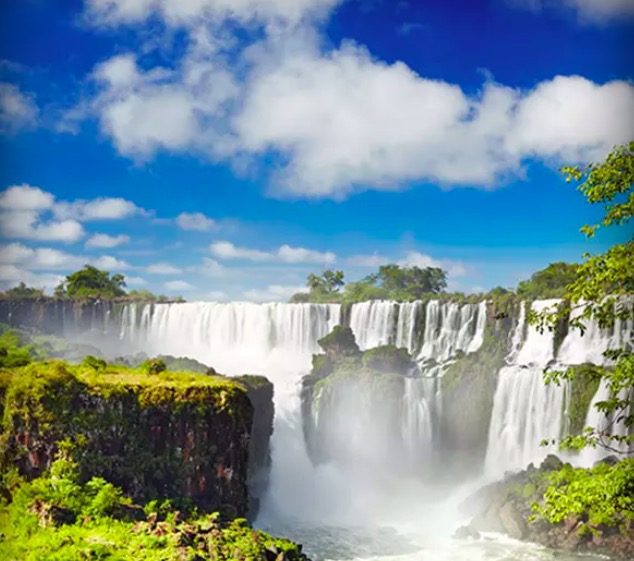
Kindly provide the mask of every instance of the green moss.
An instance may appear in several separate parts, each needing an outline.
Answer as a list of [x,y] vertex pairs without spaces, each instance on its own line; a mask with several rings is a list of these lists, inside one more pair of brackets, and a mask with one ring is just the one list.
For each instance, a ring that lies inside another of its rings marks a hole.
[[[78,463],[83,478],[98,474],[125,488],[135,496],[143,499],[165,497],[183,500],[190,481],[198,476],[200,470],[206,471],[208,480],[215,476],[215,463],[229,461],[231,456],[240,467],[246,460],[246,440],[254,412],[243,385],[221,376],[165,372],[151,376],[141,370],[109,366],[98,371],[89,365],[68,365],[60,360],[28,365],[2,374],[0,382],[4,396],[0,440],[0,469],[13,465],[29,477],[40,476],[65,438],[73,442],[73,457]],[[239,455],[240,448],[231,439],[241,443],[244,437],[245,457]],[[208,500],[203,487],[202,500]]]
[[404,348],[398,348],[393,345],[386,345],[370,349],[364,352],[361,359],[362,365],[368,369],[372,369],[384,372],[388,372],[407,373],[414,365],[410,353]]
[[568,415],[569,421],[569,432],[571,436],[581,435],[585,422],[591,402],[598,389],[601,378],[606,370],[602,367],[593,365],[589,363],[570,367],[566,373],[566,377],[570,379],[570,398]]

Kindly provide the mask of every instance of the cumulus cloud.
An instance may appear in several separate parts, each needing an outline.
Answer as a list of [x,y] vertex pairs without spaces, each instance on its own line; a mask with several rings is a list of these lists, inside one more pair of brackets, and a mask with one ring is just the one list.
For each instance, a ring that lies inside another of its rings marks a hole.
[[281,246],[276,250],[270,252],[236,246],[230,242],[224,241],[219,241],[210,245],[210,250],[213,255],[220,259],[233,260],[244,260],[258,262],[308,263],[315,263],[328,264],[333,263],[336,259],[336,255],[331,252],[321,252],[300,247],[292,247],[285,244]]
[[121,245],[129,243],[130,239],[129,236],[123,234],[115,236],[111,236],[107,234],[94,234],[86,243],[86,247],[95,248],[112,248],[117,247]]
[[93,22],[95,17],[99,23],[108,25],[122,23],[128,24],[141,22],[157,14],[169,26],[185,26],[195,24],[202,20],[214,21],[225,20],[233,20],[242,24],[269,23],[296,24],[306,17],[318,17],[325,14],[343,0],[86,0],[88,14]]
[[181,274],[183,271],[179,268],[172,265],[168,263],[156,263],[150,265],[146,267],[145,271],[150,274],[166,275],[170,275]]
[[[90,264],[102,269],[118,271],[132,269],[131,264],[107,255],[88,257],[69,253],[51,248],[32,248],[20,243],[0,244],[0,267],[15,267],[25,271],[39,271],[68,270],[80,268],[86,264]],[[26,281],[27,276],[21,280]]]
[[185,281],[181,280],[171,281],[167,282],[163,285],[165,289],[172,291],[185,291],[192,290],[194,287],[189,283]]
[[177,216],[176,221],[179,228],[183,230],[196,231],[207,231],[211,229],[215,226],[215,221],[200,213],[188,213],[184,212]]
[[[119,55],[102,64],[95,72],[100,89],[93,106],[104,133],[110,137],[121,154],[133,158],[150,158],[158,151],[193,154],[242,165],[273,157],[277,171],[270,179],[274,195],[341,199],[359,190],[398,190],[409,182],[423,180],[450,186],[496,187],[508,177],[520,173],[528,157],[559,163],[602,159],[614,145],[629,141],[634,126],[634,87],[624,80],[599,84],[579,76],[558,76],[540,83],[530,90],[519,90],[489,81],[476,94],[468,94],[457,85],[423,77],[401,62],[390,64],[375,60],[366,49],[351,42],[327,53],[321,52],[314,34],[296,35],[257,42],[243,54],[250,70],[245,78],[235,76],[224,61],[225,53],[212,46],[206,55],[203,48],[194,46],[174,68],[140,69],[133,55]],[[193,45],[205,40],[191,39]]]
[[9,187],[0,194],[0,208],[19,211],[39,211],[49,209],[53,207],[55,199],[53,195],[37,187],[34,187],[27,184],[23,184]]
[[205,257],[202,260],[200,265],[192,268],[192,271],[203,275],[208,277],[215,278],[225,276],[227,269],[222,265],[213,259]]
[[271,302],[286,301],[294,294],[298,292],[302,292],[306,290],[306,286],[270,285],[263,289],[258,289],[248,290],[242,293],[243,298],[249,301],[258,302]]
[[144,214],[147,212],[136,206],[133,202],[120,198],[100,197],[89,201],[79,200],[71,202],[60,202],[55,205],[53,210],[56,215],[61,218],[73,218],[82,221],[115,220],[124,219],[139,214]]
[[[130,201],[120,198],[98,198],[91,200],[61,201],[56,200],[53,194],[28,184],[10,186],[0,193],[0,235],[6,238],[30,240],[59,241],[70,243],[80,240],[85,234],[82,222],[97,220],[115,220],[148,213]],[[87,243],[93,247],[113,247],[127,241],[127,236],[110,237],[98,234]]]
[[507,0],[508,3],[514,6],[537,12],[544,10],[565,10],[575,12],[582,23],[604,23],[610,20],[624,17],[629,18],[634,17],[634,3],[630,0]]
[[12,211],[0,212],[0,234],[6,238],[31,240],[58,241],[69,243],[76,242],[84,236],[84,230],[81,224],[74,220],[65,220],[61,221],[49,220],[43,220],[37,211],[26,211],[10,210]]
[[130,264],[123,260],[107,255],[103,255],[96,258],[91,259],[90,262],[93,265],[98,268],[107,270],[112,271],[118,271],[130,269],[133,267]]
[[468,274],[467,268],[464,264],[458,261],[443,259],[437,260],[428,255],[417,252],[408,252],[403,259],[398,262],[399,265],[404,266],[416,266],[422,268],[433,267],[440,268],[446,271],[448,278],[453,278],[462,277]]
[[0,134],[14,134],[23,129],[27,128],[31,128],[37,123],[38,110],[36,104],[30,96],[24,93],[16,86],[12,84],[4,82],[0,82]]

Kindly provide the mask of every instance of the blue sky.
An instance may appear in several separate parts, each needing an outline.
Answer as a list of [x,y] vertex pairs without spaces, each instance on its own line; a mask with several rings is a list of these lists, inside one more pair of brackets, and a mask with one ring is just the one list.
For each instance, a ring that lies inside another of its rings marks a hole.
[[613,145],[630,140],[634,129],[634,90],[627,53],[633,51],[634,5],[630,0],[475,0],[471,1],[297,0],[25,0],[3,7],[0,74],[0,288],[24,282],[51,288],[66,274],[88,262],[127,275],[129,286],[194,299],[283,300],[304,285],[307,273],[327,267],[343,268],[349,281],[361,278],[384,262],[443,266],[449,273],[451,289],[469,292],[515,284],[554,260],[578,261],[583,253],[601,251],[631,234],[609,229],[588,242],[578,228],[602,215],[556,172],[562,164],[601,160]]

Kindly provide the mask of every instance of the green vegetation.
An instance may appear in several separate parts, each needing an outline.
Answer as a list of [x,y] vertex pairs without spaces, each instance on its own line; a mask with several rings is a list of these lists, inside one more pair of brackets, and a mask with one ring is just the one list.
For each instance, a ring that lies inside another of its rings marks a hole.
[[[218,496],[208,491],[199,497],[190,490],[192,479],[206,473],[209,481],[214,476],[217,462],[229,461],[230,439],[238,440],[248,433],[252,416],[252,407],[241,384],[224,377],[162,371],[151,376],[144,370],[104,365],[98,360],[87,359],[83,364],[72,366],[60,361],[38,362],[4,371],[0,377],[3,419],[0,434],[0,472],[6,474],[12,465],[31,477],[42,473],[65,439],[73,443],[71,457],[77,464],[83,482],[96,475],[123,488],[137,500],[168,498],[184,507],[192,500],[201,506],[220,506]],[[226,435],[210,443],[207,435],[216,433]],[[241,462],[238,455],[234,461]]]
[[543,502],[532,504],[537,518],[541,517],[553,524],[558,524],[571,517],[581,517],[583,521],[579,529],[580,532],[596,532],[601,525],[620,528],[625,532],[625,523],[634,520],[634,458],[629,458],[611,466],[603,462],[591,469],[572,468],[568,463],[560,470],[548,473],[543,476],[549,486],[545,493]]
[[145,510],[137,505],[118,488],[98,476],[82,482],[77,464],[63,454],[52,465],[48,472],[30,482],[16,482],[10,502],[0,506],[0,558],[29,561],[90,560],[135,561],[202,561],[206,559],[220,561],[239,559],[265,561],[272,554],[281,561],[298,561],[304,558],[298,545],[249,528],[244,519],[225,521],[216,514],[206,515],[195,514],[187,518],[176,511],[163,515],[169,504],[157,509],[156,502],[147,504]]
[[111,299],[125,295],[125,279],[123,275],[119,274],[112,275],[106,271],[100,270],[93,266],[85,264],[84,268],[67,276],[64,281],[57,286],[55,290],[56,297],[80,298],[98,298]]
[[[147,290],[132,290],[127,293],[124,289],[126,285],[124,274],[113,274],[90,265],[85,265],[83,269],[69,274],[55,289],[53,295],[54,299],[87,300],[96,300],[138,301],[155,303],[180,302],[186,301],[180,296],[170,297],[163,295],[156,295]],[[22,282],[17,286],[0,293],[0,298],[7,300],[19,300],[50,299],[41,288],[29,287]]]
[[368,276],[362,280],[345,284],[343,271],[326,270],[320,275],[310,274],[307,279],[307,285],[309,292],[296,294],[291,298],[291,302],[332,302],[351,303],[377,299],[401,301],[410,301],[427,298],[443,291],[446,287],[446,272],[438,268],[433,267],[421,268],[416,266],[404,267],[393,264],[380,266],[377,273]]
[[517,295],[524,300],[529,300],[555,298],[564,298],[567,287],[577,279],[578,265],[561,262],[557,262],[549,265],[544,269],[533,274],[529,280],[520,282],[517,291]]
[[585,424],[586,417],[592,400],[598,389],[601,377],[604,375],[605,368],[591,364],[583,364],[570,367],[563,377],[570,380],[570,404],[568,413],[569,427],[569,432],[571,436],[577,436],[582,434]]
[[[594,320],[603,328],[612,328],[617,320],[634,320],[634,307],[631,302],[634,292],[634,235],[628,241],[613,246],[605,253],[593,256],[585,255],[585,262],[578,267],[576,278],[565,288],[565,305],[554,311],[547,311],[539,315],[532,314],[529,319],[541,329],[556,329],[558,323],[576,309],[581,311],[579,315],[570,321],[570,328],[585,331],[585,321]],[[581,230],[587,237],[593,237],[598,227],[625,226],[634,215],[634,141],[625,146],[616,147],[602,163],[588,165],[584,168],[568,167],[562,170],[568,181],[579,182],[579,189],[591,204],[605,204],[605,215],[600,225],[586,225]],[[618,452],[621,447],[634,441],[634,410],[631,406],[633,396],[631,390],[634,386],[634,348],[627,341],[622,348],[609,350],[604,355],[614,361],[614,368],[601,370],[601,378],[607,381],[611,395],[610,399],[597,404],[597,408],[607,416],[620,417],[631,432],[628,436],[611,435],[588,426],[579,436],[564,439],[559,445],[563,448],[582,448],[586,446],[603,446]],[[557,381],[568,374],[563,372],[546,372],[546,382]]]
[[336,325],[331,332],[318,341],[319,346],[324,350],[329,357],[355,356],[361,354],[353,332],[349,326]]
[[23,299],[37,299],[45,297],[44,290],[40,288],[28,287],[24,282],[20,282],[18,285],[5,291],[4,294],[6,298]]

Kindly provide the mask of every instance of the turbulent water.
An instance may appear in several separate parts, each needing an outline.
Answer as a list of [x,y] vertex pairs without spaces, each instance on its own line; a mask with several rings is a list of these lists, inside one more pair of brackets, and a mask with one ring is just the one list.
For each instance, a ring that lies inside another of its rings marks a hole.
[[[462,522],[457,505],[484,481],[442,487],[421,477],[406,479],[396,477],[389,468],[371,469],[366,463],[313,465],[307,455],[300,414],[300,379],[309,371],[311,355],[319,351],[317,341],[343,320],[339,305],[302,304],[192,303],[125,307],[119,335],[130,347],[151,354],[169,354],[194,358],[228,374],[263,373],[275,384],[276,419],[272,445],[272,480],[256,524],[304,543],[307,553],[315,559],[390,559],[408,561],[470,561],[571,560],[576,558],[496,536],[470,543],[450,538]],[[487,303],[460,305],[432,301],[426,304],[382,302],[354,304],[348,320],[362,350],[387,343],[407,348],[419,361],[421,372],[405,381],[400,432],[410,461],[423,474],[438,441],[437,423],[442,414],[439,377],[458,353],[475,353],[483,344],[487,319]],[[527,324],[524,308],[510,336],[507,363],[498,374],[486,461],[487,474],[492,477],[506,469],[522,468],[545,454],[538,444],[542,438],[559,436],[564,426],[562,415],[566,406],[566,387],[544,386],[541,372],[548,363],[576,364],[589,360],[602,361],[601,353],[622,335],[618,328],[609,334],[596,329],[583,339],[571,331],[554,356],[552,332],[541,334]],[[536,312],[557,302],[533,302]],[[601,398],[607,389],[602,386],[595,399]]]

